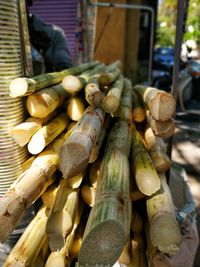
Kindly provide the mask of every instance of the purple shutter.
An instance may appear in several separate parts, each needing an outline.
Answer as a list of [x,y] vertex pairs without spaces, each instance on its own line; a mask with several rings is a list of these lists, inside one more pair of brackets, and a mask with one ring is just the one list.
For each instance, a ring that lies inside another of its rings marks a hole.
[[72,60],[72,62],[74,58],[75,36],[75,32],[77,25],[77,0],[35,0],[33,1],[33,5],[30,9],[30,12],[34,13],[39,16],[45,21],[49,23],[55,24],[63,29],[67,38],[68,44],[68,46]]

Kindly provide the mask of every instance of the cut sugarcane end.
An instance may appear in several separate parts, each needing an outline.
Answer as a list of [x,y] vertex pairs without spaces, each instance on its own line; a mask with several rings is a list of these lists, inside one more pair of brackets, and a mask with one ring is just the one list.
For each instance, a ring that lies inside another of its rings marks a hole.
[[174,114],[176,106],[176,103],[172,95],[171,95],[167,93],[163,94],[163,91],[162,94],[160,92],[159,97],[152,99],[149,105],[150,110],[152,115],[156,120],[165,121],[169,119]]
[[110,113],[112,113],[116,111],[119,106],[119,101],[116,97],[112,96],[111,97],[107,96],[105,97],[104,98],[102,102],[102,106],[105,112]]
[[[27,97],[26,106],[28,111],[31,116],[38,118],[44,118],[48,116],[50,112],[49,113],[49,108],[46,104],[42,97],[36,93]],[[38,108],[35,108],[36,107]]]
[[58,266],[61,267],[65,267],[66,265],[65,266],[65,261],[63,257],[60,253],[59,251],[54,251],[56,252],[52,252],[48,258],[46,263],[45,266],[46,267],[54,267]]
[[[168,214],[164,213],[153,218],[153,223],[150,224],[150,238],[153,245],[153,246],[158,248],[161,252],[166,253],[172,256],[176,254],[179,249],[181,241],[181,235],[179,226],[175,218],[170,215],[172,214]],[[163,229],[162,231],[160,230]],[[161,242],[158,241],[160,240]]]
[[72,94],[77,93],[80,89],[81,85],[80,81],[77,76],[72,75],[68,75],[64,77],[62,81],[62,85],[65,90],[69,93]]
[[[10,96],[13,97],[17,97],[25,95],[28,90],[28,81],[27,83],[26,79],[22,78],[17,78],[11,81],[9,89],[10,89]],[[17,91],[16,89],[17,87]]]
[[70,216],[67,211],[62,210],[58,210],[58,211],[52,213],[47,221],[46,230],[48,237],[50,249],[53,251],[60,249],[64,246],[65,242],[65,237],[70,234],[71,231],[73,226],[72,220]]
[[93,228],[90,232],[84,239],[79,253],[78,259],[80,266],[97,264],[113,266],[120,256],[126,243],[125,237],[124,239],[125,234],[122,228],[121,224],[113,220],[108,220],[97,225],[99,226]]
[[[161,185],[160,179],[157,173],[156,172],[152,172],[152,174],[150,170],[143,169],[139,169],[141,170],[137,171],[136,177],[136,182],[139,190],[144,194],[148,196],[150,196],[159,190]],[[139,178],[138,180],[137,178],[138,176]],[[143,178],[143,179],[141,178],[142,176]],[[143,181],[144,179],[144,183]]]
[[45,139],[43,135],[41,134],[39,135],[37,134],[33,136],[28,144],[28,149],[29,153],[31,153],[33,155],[39,154],[44,149],[46,144],[45,143]]

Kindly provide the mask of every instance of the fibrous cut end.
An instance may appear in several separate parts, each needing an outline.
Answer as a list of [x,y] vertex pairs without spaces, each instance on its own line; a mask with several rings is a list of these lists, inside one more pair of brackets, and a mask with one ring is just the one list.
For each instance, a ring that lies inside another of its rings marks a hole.
[[99,265],[107,265],[111,266],[115,264],[122,252],[126,242],[125,238],[123,238],[125,234],[121,225],[121,224],[113,220],[108,220],[98,225],[98,227],[93,228],[88,235],[84,238],[81,248],[79,252],[78,260],[80,266],[89,266],[98,264]]

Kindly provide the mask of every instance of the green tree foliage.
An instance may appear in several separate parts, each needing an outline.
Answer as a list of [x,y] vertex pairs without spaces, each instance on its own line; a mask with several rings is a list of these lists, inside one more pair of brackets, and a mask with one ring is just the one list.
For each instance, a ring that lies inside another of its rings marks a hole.
[[[159,6],[158,13],[158,22],[156,34],[156,44],[159,45],[174,45],[175,41],[176,22],[177,10],[177,6],[178,0],[162,0]],[[190,0],[189,5],[186,24],[186,31],[184,35],[184,39],[185,41],[189,40],[193,40],[200,44],[200,0]]]

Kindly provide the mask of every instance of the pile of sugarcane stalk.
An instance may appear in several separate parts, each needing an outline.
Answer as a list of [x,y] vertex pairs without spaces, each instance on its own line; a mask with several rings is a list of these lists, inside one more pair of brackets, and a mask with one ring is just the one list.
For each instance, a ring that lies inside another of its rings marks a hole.
[[30,78],[20,78],[13,80],[10,84],[10,97],[25,97],[26,104],[29,117],[22,123],[13,128],[10,133],[14,141],[21,147],[27,147],[31,157],[23,165],[24,171],[0,199],[0,242],[6,241],[11,233],[17,226],[27,208],[36,203],[39,210],[7,258],[3,266],[57,266],[69,266],[75,262],[80,266],[113,266],[116,262],[128,266],[147,267],[149,262],[153,267],[153,259],[156,253],[166,253],[173,256],[179,249],[181,236],[170,191],[166,182],[165,173],[170,170],[171,161],[167,155],[165,139],[173,134],[175,125],[172,117],[175,111],[175,102],[172,95],[158,89],[140,85],[133,86],[130,80],[122,75],[119,61],[107,66],[97,61],[83,64],[61,72],[44,74]]

